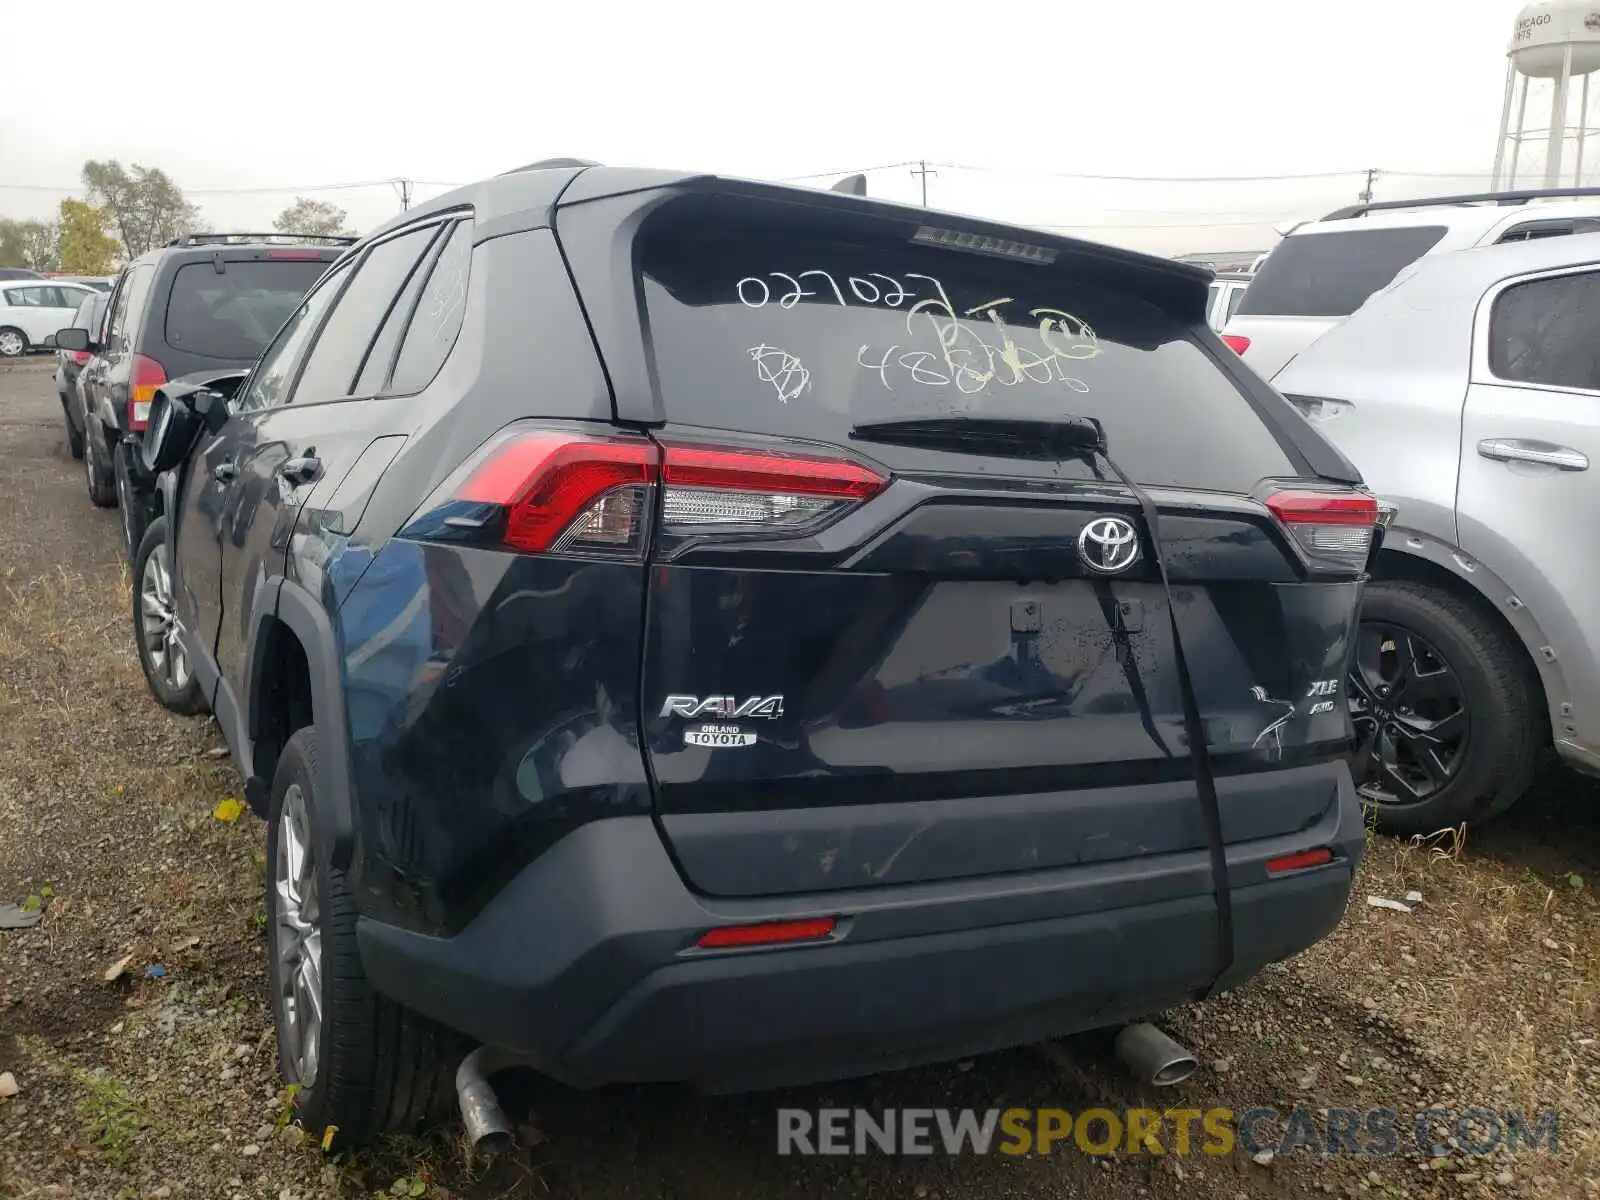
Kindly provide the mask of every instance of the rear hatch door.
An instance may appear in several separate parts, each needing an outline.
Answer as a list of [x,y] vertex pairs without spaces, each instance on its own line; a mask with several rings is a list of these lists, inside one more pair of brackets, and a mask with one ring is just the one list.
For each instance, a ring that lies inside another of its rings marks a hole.
[[210,254],[191,256],[177,265],[165,296],[152,309],[145,353],[159,362],[167,379],[252,365],[317,280],[344,251],[331,248],[218,245]]
[[809,216],[801,206],[701,195],[666,204],[642,226],[635,258],[664,453],[648,584],[641,724],[660,826],[687,878],[708,894],[757,895],[945,879],[1204,849],[1207,839],[1186,738],[1168,605],[1138,502],[1105,465],[1066,452],[1056,432],[1085,416],[1101,421],[1111,454],[1159,503],[1181,626],[1223,798],[1224,831],[1231,840],[1271,836],[1312,825],[1334,800],[1330,774],[1291,772],[1342,753],[1350,730],[1343,704],[1303,698],[1343,677],[1364,543],[1315,574],[1268,505],[1308,469],[1300,453],[1262,422],[1204,325],[1205,279],[1125,268],[1112,250],[1071,252],[887,223],[859,230]]

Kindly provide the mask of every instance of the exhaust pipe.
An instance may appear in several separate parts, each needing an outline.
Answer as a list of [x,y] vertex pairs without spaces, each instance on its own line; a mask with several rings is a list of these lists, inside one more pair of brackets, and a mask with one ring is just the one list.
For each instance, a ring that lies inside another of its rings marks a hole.
[[469,1143],[474,1151],[496,1154],[511,1147],[514,1139],[510,1124],[488,1077],[516,1061],[504,1053],[487,1046],[480,1046],[463,1059],[456,1074],[458,1102]]
[[1161,1030],[1148,1023],[1137,1023],[1125,1027],[1117,1034],[1114,1045],[1115,1054],[1140,1082],[1158,1086],[1171,1086],[1186,1080],[1197,1068],[1198,1064],[1193,1055]]

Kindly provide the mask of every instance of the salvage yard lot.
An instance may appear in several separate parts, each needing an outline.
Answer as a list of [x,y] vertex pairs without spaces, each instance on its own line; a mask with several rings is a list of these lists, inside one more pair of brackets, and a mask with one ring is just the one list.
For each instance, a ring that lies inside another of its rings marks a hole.
[[[1232,995],[1172,1015],[1164,1024],[1200,1056],[1203,1069],[1178,1089],[1142,1089],[1109,1063],[1093,1041],[1017,1051],[962,1064],[773,1095],[701,1099],[665,1087],[583,1096],[515,1077],[505,1089],[524,1141],[512,1159],[486,1167],[465,1161],[455,1128],[332,1159],[297,1136],[275,1071],[264,981],[261,824],[248,815],[224,821],[240,785],[208,720],[171,717],[147,695],[130,638],[128,571],[118,562],[115,512],[90,508],[78,465],[67,457],[48,359],[0,367],[0,898],[44,910],[36,927],[0,933],[0,1070],[15,1077],[17,1095],[0,1099],[0,1197],[351,1197],[393,1192],[434,1197],[554,1196],[574,1198],[868,1196],[988,1200],[1016,1196],[1570,1196],[1600,1194],[1594,1102],[1600,1097],[1600,969],[1593,947],[1600,868],[1600,787],[1554,770],[1502,825],[1468,840],[1408,845],[1373,837],[1351,911],[1332,938]],[[1048,1156],[779,1158],[776,1108],[920,1107],[1292,1110],[1299,1105],[1321,1126],[1329,1107],[1399,1112],[1402,1152],[1388,1157],[1171,1153],[1087,1157],[1068,1140]],[[1561,1111],[1556,1149],[1472,1156],[1453,1149],[1430,1163],[1411,1146],[1410,1116],[1431,1106]],[[1368,894],[1397,898],[1414,889],[1424,897],[1410,914],[1368,906]]]

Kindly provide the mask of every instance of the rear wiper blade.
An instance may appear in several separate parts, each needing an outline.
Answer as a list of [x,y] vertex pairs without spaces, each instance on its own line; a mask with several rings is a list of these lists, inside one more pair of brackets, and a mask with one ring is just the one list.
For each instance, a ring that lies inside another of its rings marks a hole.
[[1002,457],[1056,461],[1105,453],[1106,439],[1100,422],[1092,418],[1068,415],[1051,419],[1034,419],[991,417],[931,417],[890,420],[858,424],[849,431],[852,439]]

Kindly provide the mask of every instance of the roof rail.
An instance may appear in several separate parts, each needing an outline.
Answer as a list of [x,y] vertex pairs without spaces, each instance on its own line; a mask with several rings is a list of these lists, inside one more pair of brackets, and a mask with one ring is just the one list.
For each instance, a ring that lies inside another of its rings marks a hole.
[[196,233],[173,239],[167,243],[168,247],[192,246],[260,242],[316,242],[334,245],[352,245],[360,239],[354,235],[329,235],[284,233],[229,232],[225,233]]
[[504,172],[501,176],[520,173],[525,171],[560,168],[584,168],[601,166],[597,161],[570,157],[555,157],[536,161]]
[[1337,209],[1321,219],[1327,221],[1347,219],[1376,211],[1399,210],[1422,207],[1463,205],[1477,203],[1490,203],[1503,206],[1522,205],[1531,200],[1550,198],[1600,197],[1600,187],[1573,187],[1477,193],[1361,203]]

